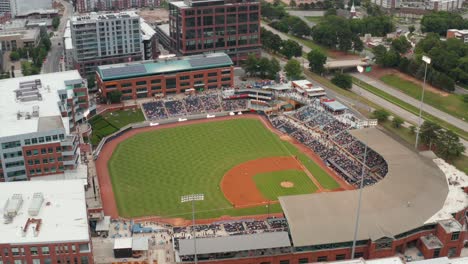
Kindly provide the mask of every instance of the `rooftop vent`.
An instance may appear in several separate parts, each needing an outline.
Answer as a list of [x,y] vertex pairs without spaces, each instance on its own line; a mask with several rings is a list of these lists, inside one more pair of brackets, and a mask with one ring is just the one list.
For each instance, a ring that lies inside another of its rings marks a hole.
[[21,208],[23,202],[22,195],[20,194],[13,194],[11,198],[6,201],[4,208],[4,217],[7,218],[11,218],[15,217],[18,213],[20,208]]
[[15,90],[16,95],[16,99],[22,102],[24,102],[42,100],[42,96],[38,90],[42,88],[42,84],[40,79],[35,79],[37,80],[22,82],[19,84],[19,88]]
[[41,193],[34,193],[32,198],[31,203],[29,207],[28,212],[30,216],[36,216],[38,215],[44,200],[43,194]]

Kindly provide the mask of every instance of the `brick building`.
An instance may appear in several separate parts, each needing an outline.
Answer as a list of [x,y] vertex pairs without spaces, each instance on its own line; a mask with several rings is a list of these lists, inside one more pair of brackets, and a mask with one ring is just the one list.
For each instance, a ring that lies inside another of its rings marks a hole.
[[0,131],[0,181],[8,181],[25,180],[40,176],[53,175],[60,175],[65,177],[69,173],[75,172],[80,167],[79,154],[79,138],[71,133],[75,128],[76,124],[81,123],[90,112],[95,110],[95,105],[90,105],[86,81],[82,79],[77,70],[64,72],[29,76],[0,80],[0,122],[3,127]]
[[0,263],[4,264],[11,263],[45,264],[62,263],[89,264],[94,263],[86,207],[83,180],[69,180],[67,181],[48,181],[16,182],[0,183],[0,192],[1,215],[0,228]]
[[168,94],[182,93],[191,88],[198,89],[213,89],[233,86],[233,64],[229,56],[223,53],[213,53],[215,54],[199,55],[179,58],[161,59],[156,62],[150,61],[127,64],[117,64],[113,65],[99,66],[97,70],[97,85],[103,97],[107,97],[108,93],[115,90],[121,91],[123,100],[151,97],[154,96],[164,96]]
[[246,59],[249,53],[260,54],[261,43],[260,36],[260,3],[255,0],[244,1],[236,0],[225,0],[191,1],[177,1],[169,3],[169,32],[165,31],[158,27],[157,31],[161,39],[169,38],[171,43],[167,48],[172,51],[180,55],[190,55],[217,51],[224,52],[230,56],[234,64],[238,65],[240,61]]
[[455,38],[459,39],[465,43],[468,43],[468,31],[467,29],[463,30],[453,29],[449,29],[447,32],[446,39]]

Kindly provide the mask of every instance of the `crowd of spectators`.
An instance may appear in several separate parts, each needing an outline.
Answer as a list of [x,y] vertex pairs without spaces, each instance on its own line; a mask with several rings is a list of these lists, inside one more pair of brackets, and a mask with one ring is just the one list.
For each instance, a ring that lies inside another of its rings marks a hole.
[[193,114],[210,113],[214,113],[224,111],[239,111],[246,110],[248,106],[248,99],[226,100],[222,99],[219,91],[207,91],[207,92],[195,95],[189,95],[181,99],[169,99],[161,100],[163,99],[143,103],[142,106],[148,120],[153,120],[164,119],[170,117],[179,117]]
[[[366,147],[363,143],[349,133],[348,130],[353,129],[353,125],[356,120],[354,116],[347,114],[338,116],[334,116],[325,111],[317,104],[312,104],[301,108],[289,115],[270,116],[270,120],[274,127],[283,132],[291,136],[315,152],[326,164],[332,168],[344,179],[349,183],[357,187],[362,173],[364,158],[364,154]],[[378,153],[367,147],[366,163],[367,167],[364,173],[364,185],[372,185],[385,176],[388,171],[387,165],[384,159]]]

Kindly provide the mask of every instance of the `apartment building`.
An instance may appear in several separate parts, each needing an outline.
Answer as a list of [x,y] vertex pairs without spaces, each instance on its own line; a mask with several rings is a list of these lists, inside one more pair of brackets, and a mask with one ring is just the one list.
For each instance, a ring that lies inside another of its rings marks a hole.
[[75,173],[82,167],[79,157],[79,138],[72,133],[78,123],[81,123],[86,116],[95,110],[95,105],[90,105],[86,80],[83,80],[77,71],[67,71],[55,73],[0,80],[0,122],[3,126],[0,130],[0,181],[9,181],[26,180],[38,177],[52,176],[67,178],[70,173]]
[[[173,52],[184,56],[205,53],[220,52],[224,52],[229,55],[234,63],[238,65],[240,61],[245,60],[250,53],[260,54],[261,43],[260,38],[260,3],[255,0],[249,0],[245,1],[237,0],[210,0],[206,1],[177,1],[169,3],[169,36],[159,36],[163,39],[170,38],[170,44],[167,48]],[[161,30],[157,27],[157,34],[162,35],[167,34],[165,30]]]
[[81,180],[70,180],[66,181],[48,181],[16,182],[0,183],[0,204],[3,209],[0,224],[0,263],[5,264],[12,263],[44,264],[63,263],[90,264],[94,263],[88,222],[83,183]]
[[463,0],[427,0],[421,1],[399,0],[372,0],[371,2],[385,9],[391,9],[389,10],[397,9],[401,12],[405,13],[410,13],[414,12],[417,13],[433,11],[454,11],[458,10],[462,8]]
[[159,6],[161,0],[77,0],[76,4],[76,8],[78,12],[82,13],[87,12],[97,11],[114,10],[121,10],[133,8],[138,8],[154,6]]
[[0,0],[0,13],[10,13],[12,17],[19,15],[25,14],[40,10],[52,9],[52,1],[48,0]]
[[82,76],[86,76],[94,74],[97,66],[101,65],[126,62],[131,61],[138,61],[143,59],[143,49],[142,36],[140,32],[140,17],[134,12],[122,12],[124,13],[102,14],[92,13],[87,15],[75,16],[70,19],[70,34],[73,52],[73,68],[78,70]]

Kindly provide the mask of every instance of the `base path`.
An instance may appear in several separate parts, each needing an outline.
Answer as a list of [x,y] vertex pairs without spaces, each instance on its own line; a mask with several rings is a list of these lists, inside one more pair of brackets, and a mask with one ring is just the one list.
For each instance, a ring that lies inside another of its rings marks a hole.
[[265,158],[253,160],[240,164],[234,167],[225,174],[221,182],[221,188],[227,200],[236,208],[243,207],[248,207],[254,205],[258,205],[269,202],[261,193],[254,182],[253,177],[258,174],[286,170],[297,170],[302,171],[303,169],[294,157],[268,157],[270,158]]

